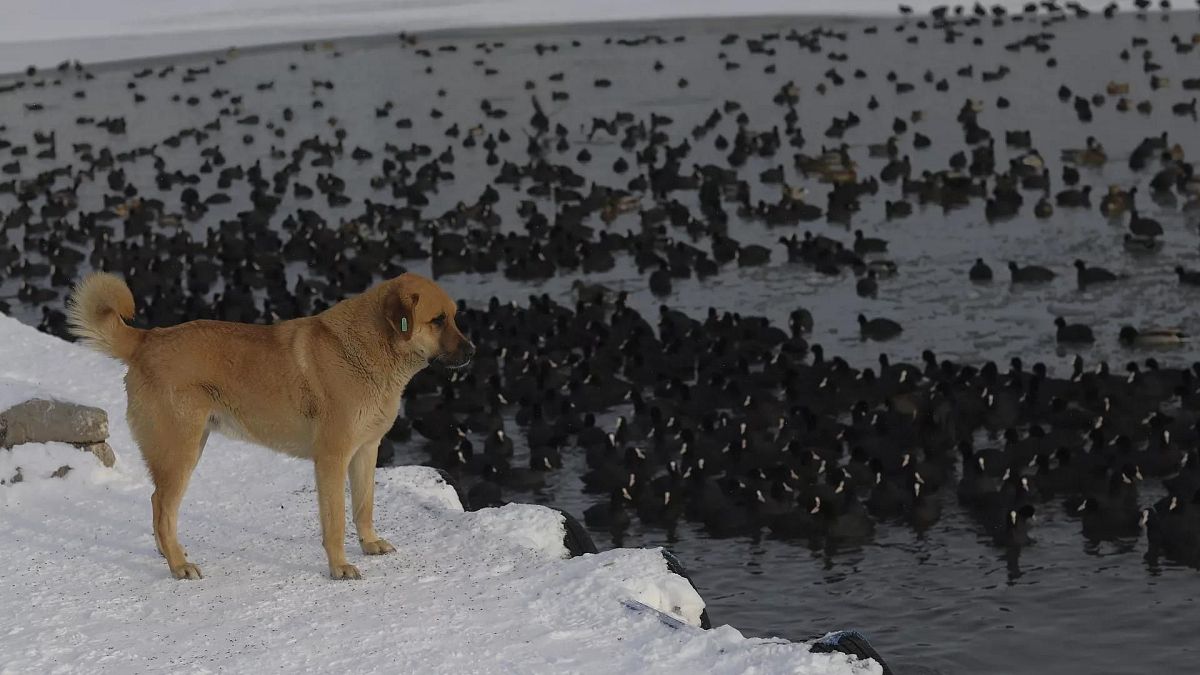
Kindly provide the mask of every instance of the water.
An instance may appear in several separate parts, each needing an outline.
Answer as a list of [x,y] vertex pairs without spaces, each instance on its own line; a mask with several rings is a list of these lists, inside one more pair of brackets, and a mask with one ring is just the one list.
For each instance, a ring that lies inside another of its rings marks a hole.
[[[867,158],[866,144],[886,141],[894,118],[924,114],[898,141],[917,169],[939,170],[965,145],[954,117],[967,97],[985,103],[978,121],[996,137],[997,167],[1024,152],[1002,144],[1004,130],[1029,129],[1060,190],[1060,149],[1083,146],[1089,134],[1102,141],[1111,159],[1102,169],[1080,169],[1094,190],[1092,210],[1057,209],[1048,221],[1032,217],[1033,192],[1018,218],[990,225],[980,200],[953,212],[918,207],[907,220],[886,221],[883,201],[898,198],[898,187],[882,186],[846,228],[821,222],[775,230],[731,216],[730,234],[740,241],[773,247],[771,265],[750,269],[727,266],[710,281],[678,280],[666,303],[699,316],[711,306],[782,320],[799,305],[815,314],[814,341],[859,366],[871,365],[882,350],[896,360],[915,360],[925,347],[955,361],[1044,361],[1060,375],[1074,353],[1056,349],[1052,321],[1057,314],[1093,325],[1099,342],[1080,352],[1090,365],[1107,358],[1115,367],[1136,356],[1117,345],[1120,324],[1197,326],[1197,291],[1178,286],[1172,268],[1198,265],[1197,223],[1178,210],[1151,204],[1145,186],[1157,165],[1136,175],[1126,166],[1138,140],[1164,132],[1191,157],[1197,150],[1195,118],[1171,115],[1171,104],[1192,98],[1178,83],[1200,73],[1196,53],[1176,54],[1169,41],[1174,34],[1189,43],[1200,21],[1190,12],[1146,18],[967,26],[951,45],[940,31],[918,30],[912,22],[774,18],[438,34],[406,47],[396,36],[230,53],[206,55],[100,67],[89,82],[71,73],[0,96],[0,138],[31,145],[34,130],[58,132],[58,159],[20,158],[22,178],[72,162],[70,144],[86,141],[120,150],[159,143],[170,134],[226,117],[202,146],[156,147],[168,170],[196,171],[200,147],[219,146],[231,164],[281,166],[268,152],[316,135],[332,143],[334,127],[346,129],[345,155],[334,168],[356,203],[341,209],[288,198],[280,212],[309,207],[346,226],[365,199],[388,201],[391,195],[369,188],[386,144],[454,147],[454,181],[430,196],[429,217],[476,199],[495,172],[479,147],[467,149],[444,133],[452,124],[514,135],[497,154],[523,164],[532,93],[538,96],[552,123],[566,127],[570,150],[549,155],[592,180],[622,187],[634,173],[614,177],[610,167],[625,152],[604,133],[588,141],[592,117],[669,115],[672,146],[726,100],[738,101],[757,132],[780,126],[785,110],[771,99],[788,80],[800,86],[799,119],[809,154],[839,141],[822,137],[831,119],[853,110],[863,121],[844,137],[863,177],[878,174],[884,160]],[[838,627],[863,629],[899,672],[1090,673],[1192,670],[1198,658],[1190,640],[1200,579],[1195,570],[1144,560],[1145,539],[1091,545],[1057,503],[1040,506],[1035,545],[1015,554],[998,550],[945,490],[942,520],[925,533],[883,523],[869,546],[829,551],[763,538],[712,539],[688,524],[673,537],[635,524],[619,544],[671,547],[691,569],[714,619],[750,634],[803,638]],[[856,298],[852,274],[831,279],[787,260],[777,238],[807,229],[850,242],[854,228],[887,240],[900,275],[881,282],[878,300]],[[1144,187],[1138,205],[1167,229],[1161,254],[1137,258],[1122,250],[1123,223],[1107,222],[1093,208],[1109,184]],[[545,292],[566,303],[574,275],[560,275],[543,283],[516,283],[497,275],[457,275],[438,280],[454,295],[479,303],[495,296],[507,301]],[[1132,100],[1152,100],[1152,114],[1118,113],[1109,97],[1085,126],[1055,94],[1064,83],[1081,96],[1102,93],[1109,81],[1130,82]],[[579,515],[593,500],[581,492],[582,457],[571,456],[541,492],[508,497],[559,505]],[[758,172],[783,163],[789,184],[805,184],[812,202],[824,207],[825,186],[798,177],[787,150],[774,158],[752,158],[739,172],[752,181],[754,199],[775,200],[779,188],[758,184]],[[631,291],[634,307],[651,316],[659,304],[628,257],[613,270],[585,280]],[[784,40],[768,42],[775,55],[750,54],[744,41],[722,45],[726,32],[754,37],[823,29],[818,53]],[[1007,284],[1006,260],[1047,265],[1060,274],[1052,285],[1021,290]],[[900,320],[905,333],[884,346],[858,339],[857,313]],[[1070,262],[1077,258],[1127,274],[1120,283],[1079,291]],[[179,188],[159,196],[150,158],[122,165],[130,181],[177,210]],[[247,206],[245,183],[234,183],[231,203],[186,226],[196,235]],[[504,230],[521,231],[515,207],[529,196],[498,185]],[[128,131],[120,137],[74,122],[79,115],[125,116]],[[713,146],[715,132],[698,141],[685,165],[727,162]],[[965,271],[981,255],[996,269],[996,284],[971,285]],[[1141,65],[1146,48],[1171,85],[1153,92]],[[105,185],[101,174],[78,190],[84,208],[98,209]],[[1054,35],[1047,52],[1003,46],[1042,31]],[[37,262],[36,236],[15,227],[5,234]],[[16,302],[14,315],[33,324],[40,320],[39,308]],[[1188,350],[1156,354],[1165,363],[1190,363],[1195,354]],[[982,82],[979,74],[1004,64],[1012,71],[998,82]],[[167,76],[130,77],[145,66],[158,70],[172,63],[179,69]],[[890,70],[917,90],[899,95],[885,77]],[[375,159],[357,164],[348,156],[355,145],[375,152]],[[489,120],[479,106],[484,98],[510,114]],[[914,129],[934,139],[929,150],[912,149]],[[190,84],[179,81],[188,66],[211,68]],[[611,224],[615,232],[639,227],[634,213]],[[945,93],[923,79],[926,69],[950,83]],[[13,296],[20,281],[0,279],[0,296]],[[306,167],[298,179],[310,185],[325,168]],[[215,190],[215,171],[197,187],[203,197]],[[697,212],[694,191],[671,195]],[[425,454],[414,445],[400,459],[420,462]],[[847,83],[836,87],[823,75],[832,67]],[[607,40],[662,37],[627,47]],[[270,121],[287,131],[275,139],[262,127]],[[586,166],[573,159],[583,146],[594,156]],[[237,125],[234,119],[259,114],[260,125]],[[17,205],[12,193],[0,195],[5,213]],[[389,100],[396,105],[387,118],[373,112]],[[1149,484],[1142,493],[1145,504],[1162,493]],[[733,112],[717,130],[731,137]],[[1131,48],[1133,35],[1147,38],[1149,47]],[[411,131],[393,125],[401,117],[413,119]],[[552,200],[538,198],[542,213],[553,212]],[[130,81],[147,101],[134,104]],[[1000,95],[1012,102],[1006,111],[995,106]],[[607,89],[592,85],[600,76],[613,82]],[[971,63],[974,78],[954,74]],[[601,547],[619,543],[598,532]],[[552,91],[568,92],[569,100],[552,100]],[[280,121],[289,106],[296,119]],[[866,110],[872,94],[881,106]]]

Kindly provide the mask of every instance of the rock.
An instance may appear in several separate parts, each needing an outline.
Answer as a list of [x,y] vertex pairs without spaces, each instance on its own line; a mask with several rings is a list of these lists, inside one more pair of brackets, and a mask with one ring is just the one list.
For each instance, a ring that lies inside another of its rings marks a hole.
[[560,512],[564,519],[564,546],[571,557],[577,557],[584,554],[594,554],[599,552],[590,535],[580,522],[574,517],[563,509],[556,507],[548,507]]
[[106,442],[102,442],[87,444],[76,444],[76,446],[82,450],[93,454],[105,467],[110,468],[114,466],[116,459],[115,453],[110,445]]
[[[33,399],[16,404],[0,413],[0,448],[9,448],[23,443],[64,442],[79,445],[90,445],[103,443],[108,437],[108,422],[106,412],[102,409],[70,403],[45,399]],[[108,448],[110,457],[112,451]]]
[[69,465],[62,465],[57,469],[49,476],[52,478],[61,478],[66,476],[73,468]]
[[[106,412],[102,409],[58,400],[28,384],[0,379],[0,449],[8,449],[21,444],[55,442],[68,443],[94,456],[106,467],[113,467],[117,457],[108,442],[108,420]],[[66,467],[54,472],[53,477],[63,477],[70,468]],[[5,483],[20,482],[18,476]]]
[[[690,576],[682,563],[675,555],[663,547],[661,553],[668,566],[668,570],[673,573],[684,578],[698,594],[699,592]],[[708,630],[712,628],[712,623],[707,611],[707,606],[702,611],[699,619],[701,629]]]

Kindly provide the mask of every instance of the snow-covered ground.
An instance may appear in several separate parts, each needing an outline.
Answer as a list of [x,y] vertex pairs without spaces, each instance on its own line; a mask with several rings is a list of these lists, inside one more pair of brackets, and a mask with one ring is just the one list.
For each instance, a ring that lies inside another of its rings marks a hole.
[[[0,390],[11,403],[20,388],[106,408],[118,464],[106,470],[89,455],[64,444],[26,445],[0,451],[0,478],[11,479],[19,466],[24,481],[0,489],[0,673],[264,672],[577,673],[879,673],[875,662],[853,662],[841,654],[811,654],[805,645],[744,637],[728,625],[707,631],[694,627],[704,603],[684,579],[670,573],[657,550],[623,549],[566,559],[561,515],[543,507],[522,504],[464,514],[455,493],[430,469],[415,467],[377,472],[376,527],[398,547],[398,554],[367,558],[348,540],[348,553],[364,574],[363,582],[329,581],[319,538],[311,464],[218,436],[210,439],[181,511],[181,539],[206,576],[202,581],[176,581],[155,550],[150,524],[150,486],[124,420],[123,367],[115,361],[47,336],[0,314]],[[635,600],[671,613],[693,625],[672,628],[651,613],[630,611],[625,600]],[[63,479],[48,476],[65,463],[73,468]]]
[[[896,15],[902,3],[921,13],[940,5],[964,4],[937,0],[857,0],[751,0],[740,2],[728,0],[16,0],[3,4],[3,18],[0,22],[0,73],[14,72],[32,64],[44,68],[72,58],[89,63],[302,40],[404,31],[620,21],[645,21],[677,18],[779,15]],[[1111,0],[1079,0],[1083,6],[1099,10]],[[999,4],[1018,11],[1025,2],[1002,0]],[[1120,0],[1121,7],[1132,7],[1132,0]]]

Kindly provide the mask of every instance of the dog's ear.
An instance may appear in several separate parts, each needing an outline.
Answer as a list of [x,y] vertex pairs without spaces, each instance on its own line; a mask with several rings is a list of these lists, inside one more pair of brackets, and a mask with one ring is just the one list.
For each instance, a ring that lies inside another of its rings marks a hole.
[[419,294],[406,292],[398,290],[389,295],[385,308],[385,319],[392,328],[402,340],[410,340],[415,326],[415,310],[419,300]]

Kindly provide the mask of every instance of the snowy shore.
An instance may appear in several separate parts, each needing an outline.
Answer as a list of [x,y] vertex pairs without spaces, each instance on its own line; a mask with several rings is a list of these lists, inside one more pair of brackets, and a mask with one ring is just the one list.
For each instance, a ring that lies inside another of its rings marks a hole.
[[[912,8],[915,14],[927,13],[934,7],[957,4],[934,0],[857,0],[848,3],[829,0],[756,0],[738,3],[725,0],[607,0],[598,3],[585,0],[461,0],[450,2],[429,2],[425,0],[208,0],[197,2],[178,0],[39,0],[8,8],[0,25],[0,73],[14,73],[30,65],[49,67],[68,59],[92,63],[201,51],[392,32],[623,21],[656,21],[683,18],[795,15],[896,16],[902,3]],[[1110,0],[1079,0],[1082,6],[1096,10],[1110,4]],[[1013,11],[1020,11],[1025,3],[1008,0],[998,3]],[[1121,0],[1120,7],[1132,8],[1132,0]],[[969,12],[975,3],[964,3]]]
[[[9,394],[17,387],[106,408],[118,463],[110,470],[68,444],[22,445],[0,452],[0,476],[11,476],[19,465],[24,481],[0,487],[0,602],[0,673],[100,672],[258,672],[264,669],[321,672],[523,673],[702,672],[879,673],[875,662],[852,662],[841,654],[811,654],[806,645],[744,637],[731,627],[697,628],[703,601],[683,578],[670,573],[657,550],[622,549],[567,559],[560,514],[539,506],[521,504],[464,514],[455,493],[431,470],[416,466],[377,472],[376,526],[398,546],[398,554],[366,559],[350,541],[347,550],[366,578],[359,583],[329,581],[319,540],[311,465],[236,441],[212,436],[181,510],[181,538],[206,575],[200,582],[174,581],[154,548],[149,519],[151,489],[125,422],[121,364],[0,316],[0,379]],[[675,629],[649,613],[633,612],[622,603],[632,599],[671,614],[689,624]],[[49,475],[63,463],[74,469],[61,479]]]

